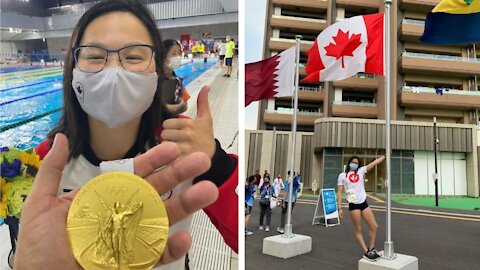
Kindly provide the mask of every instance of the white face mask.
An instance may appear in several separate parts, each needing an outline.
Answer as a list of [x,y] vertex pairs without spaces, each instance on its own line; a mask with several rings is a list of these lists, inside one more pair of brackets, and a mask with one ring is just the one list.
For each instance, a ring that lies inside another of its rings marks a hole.
[[87,73],[75,68],[73,72],[72,86],[75,92],[77,98],[83,110],[90,116],[100,121],[105,123],[111,128],[115,128],[140,116],[148,109],[152,102],[155,93],[157,89],[158,77],[156,73],[143,73],[127,71],[120,67],[114,67],[105,69],[97,73]]
[[175,57],[170,57],[168,60],[168,67],[173,70],[174,69],[175,69],[181,66],[181,62],[182,58],[181,56],[173,56]]

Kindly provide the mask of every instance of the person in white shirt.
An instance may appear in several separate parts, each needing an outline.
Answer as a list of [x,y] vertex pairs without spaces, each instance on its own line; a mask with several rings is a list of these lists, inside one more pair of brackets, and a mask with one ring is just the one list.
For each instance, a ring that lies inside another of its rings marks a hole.
[[[342,201],[342,194],[345,189],[346,198],[349,203],[349,210],[354,226],[356,238],[364,252],[364,258],[365,258],[371,261],[377,261],[380,257],[375,248],[375,242],[378,226],[373,213],[366,200],[367,196],[364,185],[365,174],[379,164],[385,160],[385,156],[378,158],[372,162],[365,166],[361,166],[359,157],[354,156],[349,159],[345,172],[340,173],[338,179],[338,205],[340,218],[343,218]],[[369,246],[368,248],[362,236],[361,220],[363,217],[369,228]]]
[[217,45],[216,51],[219,57],[219,65],[222,69],[224,67],[224,63],[226,51],[226,45],[225,40],[221,39]]
[[275,197],[278,197],[280,193],[281,190],[285,188],[283,182],[283,181],[280,174],[273,180],[273,185]]

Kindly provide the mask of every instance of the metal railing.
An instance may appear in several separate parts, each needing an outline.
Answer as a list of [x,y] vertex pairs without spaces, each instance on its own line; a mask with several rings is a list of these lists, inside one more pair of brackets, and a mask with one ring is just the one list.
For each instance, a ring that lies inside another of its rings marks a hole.
[[319,92],[323,91],[322,86],[315,87],[299,86],[299,90],[302,91],[306,91]]
[[[294,110],[292,109],[294,108],[279,108],[276,110],[265,110],[266,113],[275,114],[284,114],[293,115]],[[318,116],[322,116],[323,114],[322,112],[314,111],[313,112],[311,111],[300,110],[296,113],[299,115],[303,115],[310,116],[308,115]]]
[[366,78],[377,78],[377,75],[364,73],[360,72],[361,73],[358,73],[351,77]]
[[421,25],[425,25],[425,21],[421,20],[409,19],[403,19],[403,23],[410,24]]
[[408,52],[404,52],[403,51],[402,56],[409,57],[421,58],[432,59],[443,60],[452,61],[456,61],[471,62],[480,63],[480,58],[478,59],[464,57],[445,55],[440,55],[432,54],[420,53]]
[[272,18],[283,19],[288,19],[302,21],[309,22],[324,23],[328,22],[324,19],[317,19],[301,17],[285,15],[272,15]]
[[355,106],[372,107],[377,107],[377,103],[362,102],[346,101],[333,101],[333,104],[336,105],[340,105]]
[[440,90],[442,94],[466,95],[473,96],[480,96],[480,91],[473,91],[457,89],[443,88],[436,88],[417,86],[404,86],[399,89],[399,91],[401,91],[419,93],[427,93],[440,94]]

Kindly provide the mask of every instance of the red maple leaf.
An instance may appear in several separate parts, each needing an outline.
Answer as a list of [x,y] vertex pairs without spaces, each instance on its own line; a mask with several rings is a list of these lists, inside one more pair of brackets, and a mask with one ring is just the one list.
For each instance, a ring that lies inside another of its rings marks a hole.
[[349,31],[344,32],[340,29],[339,29],[336,36],[332,37],[336,44],[331,42],[326,46],[324,47],[327,52],[327,56],[337,57],[336,58],[337,61],[340,57],[342,60],[342,68],[344,68],[344,56],[353,56],[353,51],[363,43],[360,40],[361,34],[353,34],[349,38]]

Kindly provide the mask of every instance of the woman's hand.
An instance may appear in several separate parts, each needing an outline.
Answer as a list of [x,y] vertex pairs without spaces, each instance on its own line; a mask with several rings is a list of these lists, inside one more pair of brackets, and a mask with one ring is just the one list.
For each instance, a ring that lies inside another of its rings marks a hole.
[[[66,220],[69,208],[74,197],[78,190],[59,197],[57,194],[63,170],[68,158],[68,139],[62,134],[57,134],[52,148],[43,161],[33,185],[32,190],[23,206],[19,237],[17,245],[15,269],[82,269],[76,261],[71,250],[66,228]],[[195,153],[178,158],[180,150],[175,144],[166,143],[157,146],[134,159],[135,173],[146,180],[161,194],[172,189],[181,182],[204,173],[210,166],[210,159],[204,153]],[[203,208],[214,202],[218,196],[218,191],[214,184],[207,181],[203,181],[185,190],[180,196],[165,202],[170,224],[173,225],[194,212]],[[180,231],[170,237],[162,257],[160,263],[165,264],[175,261],[185,255],[191,244],[191,236],[186,231]]]
[[339,216],[342,220],[343,218],[343,209],[341,208],[339,208]]
[[200,92],[197,99],[197,116],[195,119],[177,118],[165,120],[163,124],[163,130],[161,134],[162,141],[169,141],[177,143],[180,148],[183,156],[194,152],[202,152],[206,154],[211,158],[212,158],[215,152],[216,148],[213,130],[213,122],[208,101],[208,95],[209,87],[205,85]]

